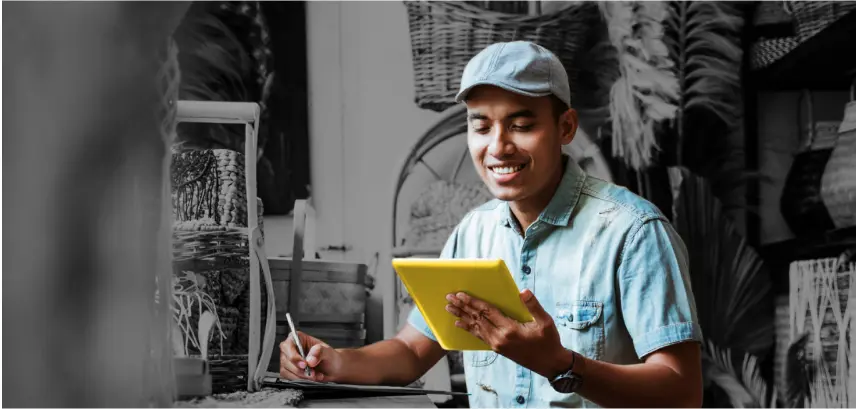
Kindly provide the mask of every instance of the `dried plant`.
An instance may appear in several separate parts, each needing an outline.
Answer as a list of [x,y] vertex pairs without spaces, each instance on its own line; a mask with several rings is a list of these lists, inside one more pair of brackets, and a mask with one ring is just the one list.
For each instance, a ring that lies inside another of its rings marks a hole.
[[677,135],[677,164],[682,165],[683,146],[694,133],[692,114],[713,115],[730,129],[741,127],[742,110],[741,81],[740,76],[743,54],[739,40],[743,20],[738,9],[729,2],[709,1],[677,1],[668,3],[666,23],[669,35],[665,38],[670,58],[676,65],[676,73],[680,91],[674,128]]
[[658,125],[675,117],[680,87],[673,71],[674,67],[668,49],[663,41],[664,29],[662,22],[668,17],[668,3],[656,2],[617,1],[600,3],[601,12],[608,27],[610,41],[617,52],[620,76],[612,86],[610,97],[610,112],[612,123],[612,143],[614,156],[623,158],[628,165],[635,170],[641,170],[654,164],[653,152],[659,149],[657,139]]
[[724,215],[721,202],[713,194],[706,180],[681,167],[670,167],[668,171],[673,194],[673,224],[685,243],[689,254],[690,275],[701,327],[708,338],[720,347],[739,350],[761,357],[766,356],[773,344],[773,328],[774,314],[771,279],[765,268],[763,260],[738,232],[733,222]]
[[775,407],[775,392],[771,398],[767,399],[768,386],[761,376],[757,358],[747,353],[743,358],[741,371],[739,375],[733,366],[732,349],[720,349],[714,343],[707,341],[703,349],[703,371],[705,379],[722,389],[726,394],[733,408],[759,407]]
[[190,346],[200,351],[205,351],[208,339],[199,339],[198,328],[193,328],[193,311],[194,307],[198,309],[198,317],[202,317],[204,312],[208,312],[213,315],[215,325],[220,335],[220,353],[223,354],[222,340],[226,337],[221,328],[220,322],[213,299],[201,289],[195,274],[189,271],[184,271],[173,275],[173,301],[172,305],[174,318],[183,339],[184,355],[189,355]]

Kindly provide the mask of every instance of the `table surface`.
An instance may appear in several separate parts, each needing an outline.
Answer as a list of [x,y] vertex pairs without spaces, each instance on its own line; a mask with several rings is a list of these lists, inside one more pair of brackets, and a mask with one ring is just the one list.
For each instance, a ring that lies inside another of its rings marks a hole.
[[[253,393],[237,392],[232,394],[216,395],[194,400],[176,402],[174,407],[190,409],[203,408],[274,408],[293,407],[299,396],[298,391],[286,389],[277,390],[273,389],[268,389]],[[393,395],[387,396],[330,399],[303,399],[298,402],[296,407],[305,408],[437,408],[428,395]]]
[[298,404],[298,408],[399,408],[436,408],[436,406],[427,395],[408,395],[404,396],[392,396],[357,398],[335,399],[325,399],[305,400]]

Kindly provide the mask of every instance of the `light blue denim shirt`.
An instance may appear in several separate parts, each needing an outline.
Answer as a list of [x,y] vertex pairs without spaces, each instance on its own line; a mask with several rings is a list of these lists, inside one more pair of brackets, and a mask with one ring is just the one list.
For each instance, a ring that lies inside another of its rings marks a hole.
[[[689,277],[687,251],[681,239],[663,214],[653,205],[626,189],[588,175],[573,160],[566,160],[565,173],[556,194],[537,220],[522,234],[513,219],[507,202],[493,200],[468,213],[453,231],[443,250],[441,258],[500,258],[505,261],[520,289],[529,288],[554,320],[564,346],[592,359],[618,364],[634,364],[657,349],[687,340],[702,341]],[[492,351],[467,351],[463,353],[470,407],[596,407],[576,394],[562,394],[554,391],[547,379]],[[430,338],[436,340],[418,309],[414,307],[408,319],[409,323]]]

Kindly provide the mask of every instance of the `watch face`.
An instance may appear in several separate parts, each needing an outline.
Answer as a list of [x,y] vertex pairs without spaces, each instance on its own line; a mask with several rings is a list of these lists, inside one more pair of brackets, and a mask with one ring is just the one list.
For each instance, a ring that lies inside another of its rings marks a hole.
[[551,384],[555,390],[560,393],[572,393],[574,390],[574,386],[575,382],[573,378],[568,376],[564,376],[556,380]]

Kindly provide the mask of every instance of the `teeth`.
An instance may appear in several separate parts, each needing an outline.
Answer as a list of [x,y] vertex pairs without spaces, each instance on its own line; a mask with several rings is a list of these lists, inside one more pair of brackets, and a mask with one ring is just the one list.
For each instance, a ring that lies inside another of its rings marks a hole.
[[522,170],[524,166],[522,165],[518,165],[520,166],[512,167],[494,167],[490,169],[495,173],[500,174],[508,174],[516,172]]

